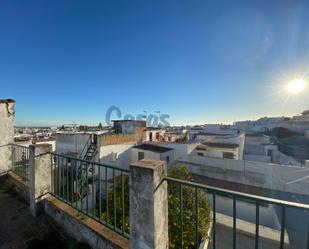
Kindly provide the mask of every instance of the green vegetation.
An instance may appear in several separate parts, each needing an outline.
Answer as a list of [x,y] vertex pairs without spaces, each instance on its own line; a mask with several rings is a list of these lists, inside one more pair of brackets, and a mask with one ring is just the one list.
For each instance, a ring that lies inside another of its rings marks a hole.
[[92,248],[88,245],[84,243],[78,241],[74,239],[70,241],[68,245],[68,249],[90,249]]
[[[109,225],[114,226],[114,215],[116,218],[116,228],[122,231],[122,228],[125,233],[129,234],[129,194],[128,196],[129,188],[129,180],[128,176],[124,175],[123,178],[123,185],[124,189],[123,192],[124,194],[122,199],[122,185],[121,180],[119,181],[116,180],[115,190],[115,196],[113,190],[113,183],[109,183],[110,187],[108,193],[108,211],[106,207],[107,202],[105,197],[101,199],[101,215],[100,212],[100,205],[98,204],[96,208],[96,216],[101,218],[101,221],[106,222],[106,220]],[[114,204],[116,202],[116,209],[115,211]],[[120,178],[115,178],[118,179]],[[123,208],[124,205],[124,210]]]
[[[206,239],[207,233],[210,225],[211,215],[211,208],[206,195],[206,191],[189,186],[183,186],[183,226],[181,226],[180,219],[180,188],[179,184],[173,183],[169,183],[168,195],[169,215],[169,249],[180,248],[181,238],[181,228],[183,228],[183,248],[186,249],[196,248],[196,225],[198,226],[198,231],[197,238],[199,244],[204,239]],[[175,178],[189,181],[193,180],[190,171],[184,166],[177,166],[168,170],[168,176]],[[196,224],[196,195],[197,195],[198,205],[198,224]]]
[[[179,198],[180,190],[179,184],[169,183],[168,189],[169,221],[169,248],[171,249],[180,247],[181,235],[181,227],[183,227],[183,248],[188,249],[196,248],[196,238],[198,238],[198,243],[199,243],[206,238],[210,223],[211,208],[205,190],[198,189],[188,186],[183,186],[183,226],[180,223],[180,202]],[[116,229],[120,230],[124,229],[125,233],[129,234],[129,197],[128,193],[129,189],[129,177],[125,175],[123,184],[124,188],[124,199],[122,199],[122,184],[120,178],[115,178],[115,195],[113,189],[113,182],[108,182],[108,211],[106,207],[107,202],[104,196],[101,200],[101,209],[98,203],[95,210],[96,217],[100,217],[102,222],[106,222],[114,228],[114,215],[116,218]],[[184,166],[176,166],[168,170],[168,176],[179,179],[192,181],[193,179],[188,169]],[[196,196],[197,194],[198,206],[198,225],[196,222]],[[196,237],[196,224],[198,227],[198,233]],[[124,214],[123,211],[123,207],[122,202],[124,202]],[[116,209],[115,211],[114,203],[116,203]],[[103,196],[106,193],[102,193]]]

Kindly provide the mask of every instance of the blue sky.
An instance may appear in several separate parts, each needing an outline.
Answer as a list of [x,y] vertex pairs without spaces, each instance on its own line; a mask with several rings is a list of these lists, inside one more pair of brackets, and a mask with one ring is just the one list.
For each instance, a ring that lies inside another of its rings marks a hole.
[[195,124],[221,122],[229,122],[266,116],[294,115],[309,107],[309,86],[298,96],[290,96],[284,90],[285,86],[291,79],[303,77],[308,85],[309,75],[305,73],[309,68],[309,1],[252,1],[69,1],[23,1],[1,0],[0,17],[0,98],[14,98],[16,102],[16,123],[20,125],[39,124],[84,123],[82,124],[104,122],[108,106],[115,105],[121,109],[123,115],[129,113],[136,116],[146,110],[149,114],[158,111],[169,114],[171,124]]

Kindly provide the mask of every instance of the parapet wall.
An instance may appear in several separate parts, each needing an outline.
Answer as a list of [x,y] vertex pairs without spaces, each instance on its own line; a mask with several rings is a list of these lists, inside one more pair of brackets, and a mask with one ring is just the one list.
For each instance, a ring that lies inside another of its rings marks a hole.
[[299,194],[308,195],[309,191],[309,168],[260,162],[248,161],[240,160],[222,159],[194,156],[190,156],[188,161],[184,161],[180,162],[187,165],[192,173],[223,180],[249,185],[264,188]]
[[24,180],[13,172],[12,171],[8,173],[8,179],[15,185],[15,189],[22,198],[28,203],[29,203],[30,196],[29,195],[29,182],[24,181]]
[[107,145],[120,144],[125,143],[142,141],[143,139],[143,134],[141,133],[137,133],[133,134],[113,134],[103,135],[101,139],[101,146]]
[[129,240],[121,236],[94,220],[80,213],[68,205],[54,197],[50,196],[45,199],[44,203],[45,213],[51,217],[64,229],[66,233],[75,238],[90,245],[92,247],[90,248],[103,249],[107,248],[112,249],[129,249]]
[[7,145],[10,144],[14,142],[14,130],[15,108],[15,101],[10,99],[6,100],[0,100],[0,175],[5,174],[10,170],[12,165],[11,160],[11,146]]

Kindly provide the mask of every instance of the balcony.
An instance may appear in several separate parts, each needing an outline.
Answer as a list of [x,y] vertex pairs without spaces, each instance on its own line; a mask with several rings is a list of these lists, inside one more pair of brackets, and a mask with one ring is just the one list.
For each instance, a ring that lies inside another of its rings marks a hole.
[[[293,248],[297,249],[308,248],[308,215],[309,205],[245,193],[165,176],[164,162],[142,160],[131,166],[129,171],[111,166],[53,153],[49,146],[31,146],[31,149],[13,145],[7,145],[12,154],[12,171],[9,175],[15,175],[14,179],[28,186],[28,193],[30,204],[30,209],[38,209],[37,205],[48,205],[42,209],[57,222],[64,226],[50,210],[52,206],[57,204],[57,208],[63,209],[75,219],[81,222],[79,217],[87,221],[84,225],[91,229],[102,231],[103,226],[107,234],[115,234],[110,237],[104,233],[99,236],[113,240],[117,238],[118,244],[112,240],[112,244],[118,245],[111,248],[128,248],[130,243],[132,248],[139,248],[145,236],[149,236],[150,240],[160,239],[161,243],[168,243],[170,248],[236,248],[240,249],[244,248]],[[100,248],[99,244],[92,243],[90,238],[81,237],[95,248]],[[201,229],[201,224],[207,222],[207,231]],[[161,248],[156,245],[150,248]],[[151,223],[156,225],[150,229]]]

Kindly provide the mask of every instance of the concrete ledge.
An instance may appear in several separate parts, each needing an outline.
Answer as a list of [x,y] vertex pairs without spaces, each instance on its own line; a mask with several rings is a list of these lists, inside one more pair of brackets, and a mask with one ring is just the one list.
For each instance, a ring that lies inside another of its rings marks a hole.
[[87,242],[93,249],[129,249],[129,240],[120,235],[101,224],[93,219],[88,217],[60,200],[50,195],[47,195],[44,201],[45,213],[51,217],[65,230],[67,234],[79,241]]
[[16,190],[25,201],[29,203],[29,197],[30,199],[29,192],[29,183],[25,181],[20,177],[13,172],[11,171],[9,171],[7,175],[8,175],[9,182],[10,181],[16,186]]

